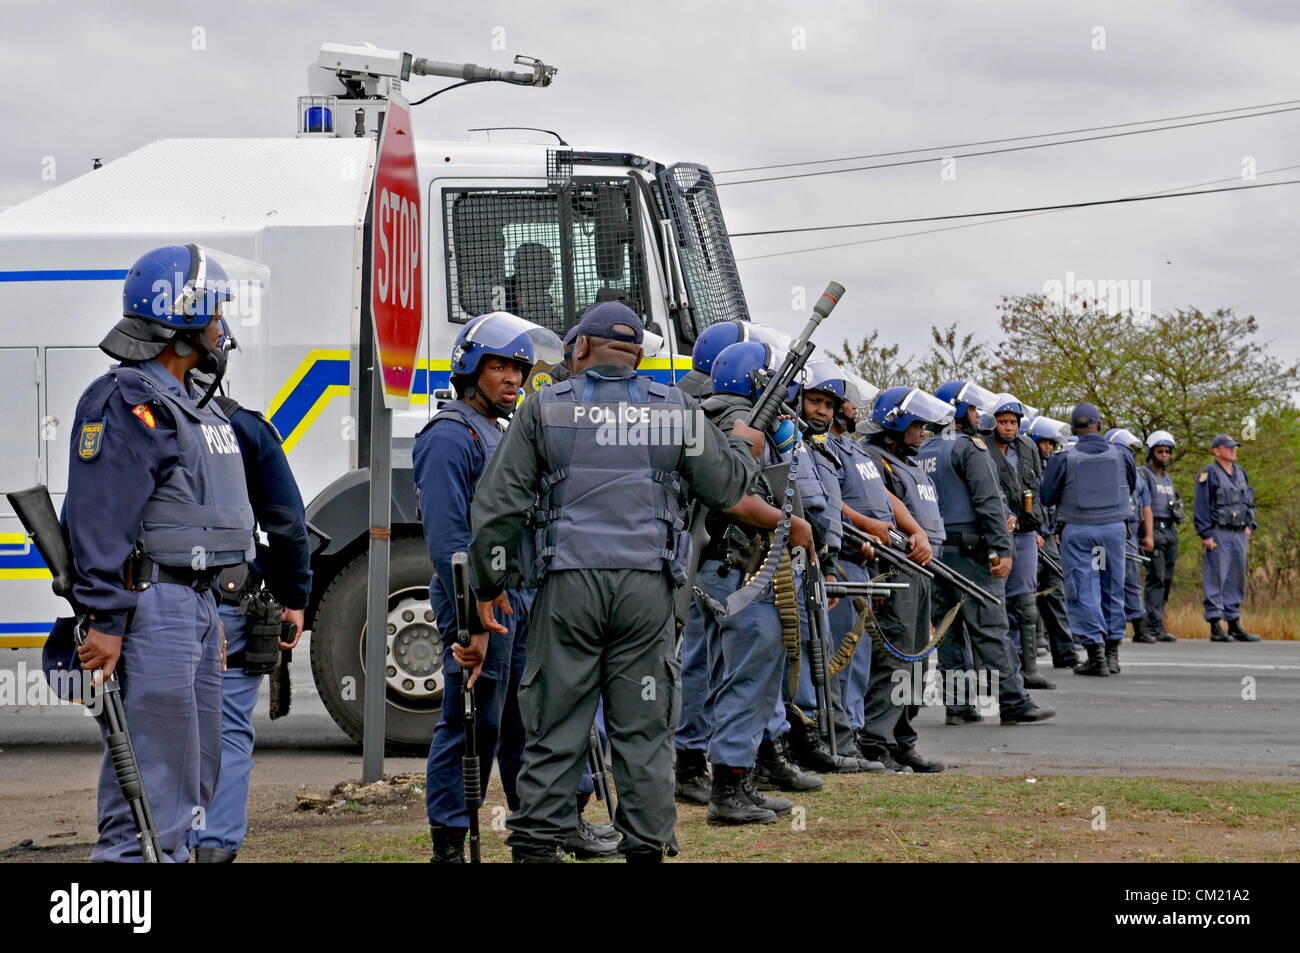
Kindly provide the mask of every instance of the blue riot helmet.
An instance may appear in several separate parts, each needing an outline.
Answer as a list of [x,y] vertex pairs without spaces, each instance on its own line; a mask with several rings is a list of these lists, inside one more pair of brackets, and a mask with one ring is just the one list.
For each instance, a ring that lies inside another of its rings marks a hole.
[[1013,413],[1023,419],[1028,415],[1024,406],[1015,396],[1007,393],[1000,393],[995,396],[993,406],[987,409],[994,417],[1003,413]]
[[1140,450],[1143,446],[1142,441],[1126,428],[1113,428],[1105,434],[1107,442],[1121,446],[1133,451]]
[[710,374],[714,362],[722,350],[729,345],[749,339],[747,322],[738,320],[718,322],[707,327],[697,337],[692,352],[692,369],[703,374]]
[[735,394],[752,399],[758,396],[767,381],[768,377],[775,369],[772,350],[768,345],[753,341],[744,341],[729,345],[718,354],[712,365],[711,376],[714,392]]
[[[208,403],[225,374],[228,352],[237,346],[231,326],[235,316],[252,326],[257,325],[270,271],[260,264],[195,244],[164,246],[142,255],[128,271],[123,286],[123,317],[99,344],[102,351],[119,360],[136,363],[157,357],[172,343],[177,354],[183,357],[198,351],[202,357],[195,370],[212,378],[199,406]],[[220,322],[220,333],[214,345],[206,332],[215,320]]]
[[[459,332],[451,353],[451,378],[459,396],[467,398],[473,395],[478,374],[485,357],[497,357],[519,364],[526,377],[536,363],[548,365],[559,363],[564,357],[564,344],[554,332],[507,312],[498,311],[486,314],[472,320]],[[490,407],[499,416],[510,416],[515,405],[494,404]]]
[[1066,448],[1072,448],[1077,445],[1079,439],[1078,436],[1072,433],[1066,440]]
[[956,411],[956,419],[963,423],[971,406],[981,412],[989,411],[994,405],[996,395],[972,381],[955,380],[942,383],[934,394],[938,399],[952,404]]
[[866,411],[879,390],[849,369],[832,361],[817,360],[807,362],[802,389],[805,393],[814,391],[828,394],[836,399],[835,420],[846,430],[853,433],[857,428],[857,418],[846,414],[845,404],[852,404],[855,414]]
[[921,389],[907,386],[897,386],[886,389],[877,396],[871,412],[871,420],[881,430],[904,434],[914,422],[919,422],[932,432],[938,432],[954,420],[954,409],[952,405]]

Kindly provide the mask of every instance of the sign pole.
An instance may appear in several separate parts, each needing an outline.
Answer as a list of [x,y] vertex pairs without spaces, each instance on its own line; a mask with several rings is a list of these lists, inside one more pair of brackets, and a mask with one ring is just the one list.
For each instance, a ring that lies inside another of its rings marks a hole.
[[[363,784],[382,780],[384,764],[388,606],[391,524],[391,448],[392,414],[385,401],[381,374],[377,366],[372,365],[371,372],[369,540],[365,657],[365,681],[363,737]],[[377,341],[374,351],[377,365],[379,350]]]
[[362,297],[373,332],[373,348],[370,362],[369,467],[369,554],[364,662],[366,676],[363,704],[363,783],[373,783],[383,778],[387,689],[392,479],[392,410],[409,408],[423,321],[423,235],[418,168],[409,104],[397,93],[390,93],[380,120],[373,178],[368,202]]

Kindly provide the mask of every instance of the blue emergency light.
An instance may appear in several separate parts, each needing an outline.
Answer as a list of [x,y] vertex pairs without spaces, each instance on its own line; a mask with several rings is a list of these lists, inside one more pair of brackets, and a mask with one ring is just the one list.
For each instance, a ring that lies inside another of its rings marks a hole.
[[321,106],[312,106],[306,110],[304,125],[304,131],[311,133],[333,133],[332,112],[329,107]]

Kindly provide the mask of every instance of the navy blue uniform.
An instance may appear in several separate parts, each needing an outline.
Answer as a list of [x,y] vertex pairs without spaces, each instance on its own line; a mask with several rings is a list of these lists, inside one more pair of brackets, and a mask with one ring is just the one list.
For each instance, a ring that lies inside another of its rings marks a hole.
[[[116,671],[145,787],[151,801],[165,861],[184,862],[188,857],[187,832],[203,819],[215,786],[220,755],[221,648],[217,610],[209,582],[218,569],[243,562],[252,552],[253,524],[238,443],[226,415],[211,404],[202,409],[163,366],[154,360],[121,366],[94,381],[81,396],[76,412],[64,513],[75,565],[74,595],[89,613],[91,628],[124,638]],[[130,812],[105,753],[98,788],[98,841],[91,855],[95,861],[139,861],[141,857]],[[136,579],[136,589],[127,588],[124,575],[128,557],[137,549],[152,560],[149,579]]]
[[[228,415],[239,444],[250,502],[259,526],[268,538],[268,546],[259,545],[252,573],[263,580],[277,602],[287,609],[306,609],[311,591],[310,543],[302,497],[281,445],[280,435],[262,415],[221,397],[217,400]],[[193,833],[193,845],[239,852],[247,827],[247,808],[255,738],[252,717],[263,675],[247,675],[241,666],[230,666],[223,674],[220,775],[204,824]],[[230,659],[245,650],[248,619],[234,603],[222,602],[219,609]]]
[[1215,540],[1216,549],[1205,551],[1203,569],[1203,600],[1205,620],[1210,621],[1221,619],[1230,622],[1240,618],[1245,589],[1247,557],[1246,529],[1256,530],[1254,495],[1244,468],[1235,463],[1231,474],[1216,460],[1204,468],[1197,477],[1194,511],[1194,525],[1199,538]]
[[[470,825],[464,798],[462,759],[464,753],[463,674],[451,651],[457,632],[451,568],[451,555],[470,549],[470,507],[478,481],[503,436],[497,423],[460,400],[448,403],[416,437],[413,452],[414,474],[430,558],[435,571],[428,590],[443,646],[444,687],[441,718],[435,728],[427,763],[426,806],[431,826],[465,829]],[[525,738],[516,697],[524,665],[528,613],[532,604],[532,591],[511,590],[509,596],[513,614],[499,617],[509,632],[491,634],[476,691],[479,757],[485,768],[482,780],[486,788],[494,759],[498,762],[507,802],[513,811],[517,807],[516,786]]]
[[1042,484],[1042,501],[1045,506],[1055,506],[1067,595],[1067,609],[1072,633],[1084,644],[1121,641],[1124,635],[1126,622],[1124,610],[1126,521],[1132,509],[1130,498],[1136,484],[1136,468],[1132,454],[1108,443],[1099,432],[1081,435],[1075,447],[1048,460]]

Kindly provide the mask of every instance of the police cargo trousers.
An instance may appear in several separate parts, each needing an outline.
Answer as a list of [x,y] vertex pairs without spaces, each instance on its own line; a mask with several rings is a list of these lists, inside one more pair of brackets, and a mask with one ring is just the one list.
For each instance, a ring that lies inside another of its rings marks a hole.
[[1211,530],[1212,537],[1216,543],[1216,550],[1204,552],[1203,576],[1203,594],[1204,616],[1206,620],[1222,619],[1228,622],[1240,618],[1245,591],[1247,559],[1247,542],[1244,531],[1216,527]]
[[[871,651],[871,672],[863,709],[864,717],[860,735],[863,756],[878,759],[886,752],[896,754],[916,748],[917,734],[911,723],[923,701],[914,690],[923,683],[924,661],[906,662],[879,646],[865,633],[858,651]],[[931,592],[929,579],[891,574],[888,581],[909,583],[907,590],[895,590],[885,601],[876,618],[885,637],[902,654],[915,655],[928,640],[931,629]]]
[[[477,706],[477,741],[481,770],[481,788],[486,789],[496,759],[508,806],[517,807],[517,782],[524,742],[517,696],[524,665],[533,593],[510,591],[508,597],[513,614],[497,613],[497,620],[507,627],[507,633],[491,633],[487,653],[474,689]],[[426,764],[426,811],[431,826],[468,830],[469,820],[464,797],[463,759],[465,755],[464,676],[451,651],[456,629],[454,604],[443,593],[437,580],[430,595],[443,643],[443,668],[444,684],[441,718],[435,727]]]
[[573,569],[549,572],[539,589],[530,622],[528,655],[518,696],[527,740],[517,787],[520,805],[507,821],[510,847],[526,852],[543,853],[558,847],[578,823],[575,794],[587,760],[588,743],[598,704],[602,697],[618,799],[615,826],[623,835],[620,852],[660,854],[671,841],[676,820],[672,739],[679,715],[679,672],[674,643],[673,590],[664,573],[638,570]]
[[[1023,685],[1020,662],[1008,635],[1008,621],[1004,606],[988,606],[974,599],[966,599],[953,624],[937,651],[939,668],[944,680],[944,705],[950,714],[975,708],[977,699],[971,696],[971,687],[981,691],[992,691],[992,684],[981,685],[980,680],[995,680],[1002,713],[1016,713],[1027,709],[1033,704]],[[992,577],[983,545],[966,555],[959,546],[944,543],[938,555],[942,563],[996,595],[1005,602],[1005,580]],[[950,586],[939,584],[932,589],[932,623],[937,626],[961,595]]]
[[1061,559],[1066,578],[1067,606],[1071,631],[1082,645],[1123,640],[1126,623],[1124,608],[1125,578],[1125,527],[1122,521],[1099,525],[1069,524],[1062,528],[1060,543]]
[[1150,553],[1151,563],[1146,566],[1144,594],[1144,601],[1149,625],[1155,633],[1165,631],[1164,612],[1170,593],[1179,550],[1179,541],[1176,525],[1170,520],[1155,520],[1154,533],[1155,550]]
[[[187,832],[205,827],[206,814],[216,784],[221,751],[221,638],[216,605],[211,591],[198,592],[190,586],[157,582],[141,592],[123,644],[117,671],[126,718],[156,824],[165,862],[185,862],[189,855]],[[98,784],[98,840],[90,856],[93,862],[140,862],[142,858],[131,813],[105,751]]]
[[[1039,560],[1038,591],[1037,603],[1040,625],[1046,632],[1054,667],[1074,667],[1078,659],[1067,615],[1064,577],[1044,560]],[[1060,560],[1060,554],[1054,535],[1043,536],[1044,542],[1041,552]]]
[[[248,676],[240,667],[231,667],[222,674],[221,723],[221,755],[219,777],[206,817],[206,824],[192,831],[190,837],[191,847],[214,847],[236,852],[240,850],[247,829],[249,793],[255,735],[252,718],[263,676]],[[221,604],[218,610],[226,640],[228,657],[245,649],[248,618],[236,606]]]

